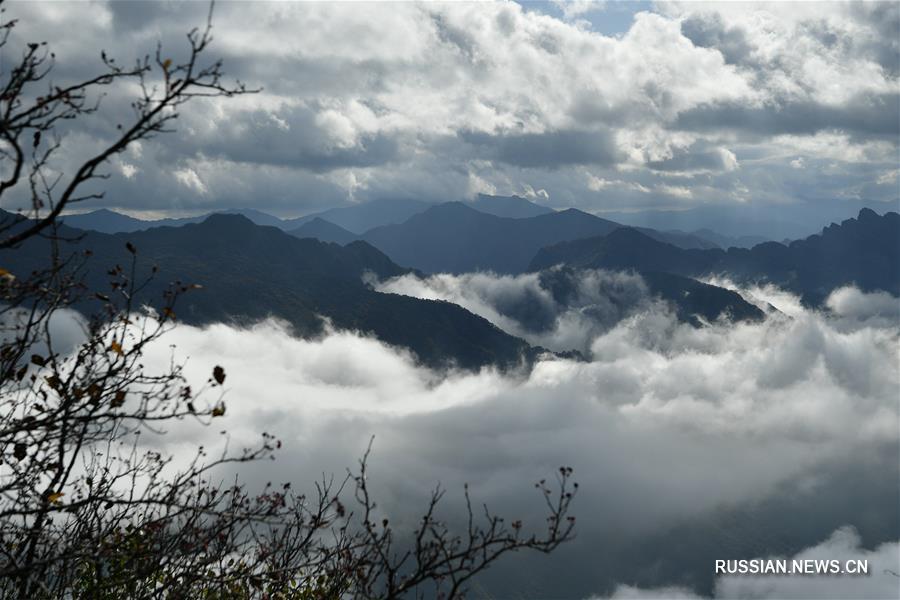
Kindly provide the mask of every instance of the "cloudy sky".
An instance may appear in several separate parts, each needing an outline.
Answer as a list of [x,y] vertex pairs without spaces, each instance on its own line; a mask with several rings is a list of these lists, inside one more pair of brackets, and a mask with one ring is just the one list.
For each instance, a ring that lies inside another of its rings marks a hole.
[[[753,206],[776,211],[788,206],[840,206],[849,217],[862,203],[893,210],[900,199],[898,176],[900,5],[895,3],[663,4],[546,3],[359,4],[221,2],[216,8],[211,58],[223,57],[227,72],[264,90],[256,95],[226,100],[199,100],[185,108],[176,133],[137,146],[114,161],[106,205],[147,214],[198,212],[221,207],[254,207],[288,217],[383,196],[455,201],[481,193],[522,194],[554,207],[575,206],[589,211],[706,206]],[[166,54],[183,56],[185,30],[203,23],[207,6],[204,2],[96,2],[13,3],[7,16],[21,19],[13,43],[48,39],[58,56],[58,81],[88,74],[98,67],[101,47],[124,63],[162,43]],[[59,168],[71,167],[84,150],[99,146],[126,113],[129,89],[115,89],[106,97],[103,113],[67,130],[67,154]]]

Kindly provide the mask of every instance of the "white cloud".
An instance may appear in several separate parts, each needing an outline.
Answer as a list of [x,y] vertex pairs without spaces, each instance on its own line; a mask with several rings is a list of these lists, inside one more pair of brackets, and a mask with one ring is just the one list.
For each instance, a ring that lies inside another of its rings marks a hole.
[[689,199],[693,197],[693,192],[688,188],[683,186],[663,185],[659,185],[655,189],[660,193],[682,199]]
[[[297,339],[273,322],[242,330],[220,324],[201,329],[181,325],[147,351],[146,365],[168,365],[172,343],[187,360],[187,376],[203,381],[214,364],[223,364],[227,373],[227,416],[205,433],[189,422],[172,428],[166,440],[175,451],[201,442],[213,449],[219,442],[218,428],[227,427],[234,447],[251,444],[261,430],[276,434],[285,444],[277,461],[242,472],[249,483],[291,480],[297,485],[354,464],[373,434],[372,479],[383,508],[402,529],[409,524],[431,487],[439,481],[451,492],[449,507],[459,506],[452,493],[468,481],[477,498],[534,523],[540,507],[528,493],[529,483],[568,463],[575,468],[581,487],[577,560],[579,577],[587,577],[595,556],[650,537],[688,519],[710,520],[722,510],[794,495],[784,489],[819,489],[838,465],[873,465],[896,473],[898,324],[862,318],[868,304],[857,301],[856,320],[804,311],[791,318],[772,316],[763,323],[697,328],[679,324],[666,312],[650,308],[599,331],[591,343],[592,361],[541,360],[530,373],[466,372],[438,373],[417,366],[407,354],[351,332],[332,332],[314,341]],[[480,291],[467,299],[481,310],[531,291],[530,282],[514,278],[480,281],[471,277],[462,287]],[[852,497],[862,489],[835,482],[827,498]],[[844,523],[854,524],[858,516],[851,507],[840,514]],[[449,294],[459,282],[429,281]],[[801,535],[789,525],[778,525],[780,536]],[[826,536],[835,526],[825,519],[817,534]],[[549,564],[542,576],[561,586]]]
[[900,299],[885,292],[862,293],[856,287],[843,287],[832,292],[826,300],[826,306],[837,315],[844,318],[865,323],[888,323],[897,322],[900,317]]
[[[863,547],[859,534],[851,526],[836,530],[828,539],[815,546],[806,549],[787,559],[801,561],[813,559],[840,561],[842,568],[849,560],[868,562],[869,575],[814,575],[787,575],[749,576],[727,575],[718,578],[713,598],[717,600],[734,599],[778,600],[799,599],[839,600],[856,599],[884,600],[897,597],[900,592],[900,576],[897,569],[900,564],[900,542],[884,543],[871,551]],[[611,600],[670,599],[699,600],[703,597],[685,589],[675,587],[651,589],[645,589],[629,586],[619,586],[611,596],[605,597]],[[783,558],[771,556],[746,558]]]
[[185,168],[179,169],[173,172],[173,176],[179,183],[185,187],[202,195],[206,195],[208,193],[208,189],[201,179],[196,170],[186,166]]
[[[663,310],[649,299],[646,285],[639,275],[599,271],[571,274],[563,270],[551,270],[546,273],[499,276],[491,273],[441,274],[420,278],[412,273],[375,284],[377,290],[425,299],[439,299],[455,303],[490,321],[509,333],[537,345],[556,351],[577,350],[590,353],[590,345],[600,334],[607,331],[624,318],[652,308]],[[565,289],[564,298],[554,297],[554,285]],[[552,281],[545,282],[544,277],[550,277]]]
[[584,175],[587,181],[587,186],[589,190],[597,192],[606,188],[619,182],[610,181],[606,179],[596,176],[589,172],[585,172]]
[[876,181],[876,183],[880,185],[895,184],[900,176],[900,169],[893,169],[884,173],[880,175]]
[[136,166],[121,160],[120,160],[118,165],[121,172],[123,176],[127,179],[131,179],[137,174],[139,170]]
[[522,195],[526,198],[543,201],[549,200],[549,195],[547,191],[543,189],[536,190],[530,185],[526,184],[522,184],[523,189],[523,193]]

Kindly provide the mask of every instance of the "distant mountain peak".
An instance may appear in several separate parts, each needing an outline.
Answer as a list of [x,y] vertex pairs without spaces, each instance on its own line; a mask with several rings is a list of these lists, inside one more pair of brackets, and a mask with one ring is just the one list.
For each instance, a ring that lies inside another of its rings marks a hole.
[[344,245],[358,239],[357,235],[321,217],[316,217],[311,220],[306,222],[296,229],[291,230],[289,233],[294,236],[300,238],[314,238],[325,242],[336,243]]
[[623,226],[611,232],[607,237],[611,240],[624,240],[639,241],[643,243],[658,245],[664,244],[669,245],[665,242],[654,239],[635,228],[626,226]]
[[526,198],[517,195],[507,196],[498,196],[482,194],[478,194],[473,201],[467,203],[470,207],[485,213],[507,218],[524,218],[553,213],[553,209],[542,206]]
[[239,213],[232,213],[212,213],[197,225],[211,227],[227,227],[232,229],[237,228],[245,229],[257,226],[252,220],[243,214]]
[[421,213],[432,205],[418,200],[398,198],[381,198],[358,204],[334,208],[292,219],[286,221],[286,230],[294,230],[318,217],[322,218],[326,221],[357,235],[376,227],[403,222],[412,216]]
[[419,215],[448,214],[487,214],[490,216],[497,216],[484,213],[464,202],[458,201],[451,201],[432,206]]
[[866,207],[861,209],[858,215],[857,220],[861,222],[864,221],[876,220],[880,217],[873,209]]
[[567,214],[571,215],[573,214],[588,215],[589,213],[573,207],[572,207],[561,210],[556,214]]

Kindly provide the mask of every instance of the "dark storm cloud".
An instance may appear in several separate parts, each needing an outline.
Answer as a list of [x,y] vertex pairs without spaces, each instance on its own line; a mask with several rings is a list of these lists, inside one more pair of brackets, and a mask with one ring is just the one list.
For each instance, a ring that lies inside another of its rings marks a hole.
[[887,72],[896,77],[900,72],[900,4],[893,2],[877,2],[873,3],[853,3],[854,14],[868,27],[876,33],[870,38],[858,41],[858,45],[862,52],[875,58]]
[[208,136],[190,138],[199,152],[240,162],[299,168],[319,172],[324,172],[346,167],[368,167],[382,165],[398,158],[400,151],[400,139],[385,133],[346,131],[348,138],[335,139],[328,123],[315,121],[320,111],[301,106],[272,111],[255,111],[239,114],[235,118],[219,124]]
[[706,48],[713,48],[719,50],[727,62],[733,64],[740,64],[747,60],[753,49],[749,43],[745,33],[742,29],[735,27],[727,27],[719,16],[714,14],[710,16],[700,15],[687,18],[681,23],[681,32],[686,37],[696,46]]
[[464,142],[474,147],[477,156],[520,167],[553,169],[573,165],[613,165],[624,158],[616,145],[613,134],[607,130],[584,131],[580,130],[560,130],[541,133],[507,134],[491,134],[479,132],[461,132],[458,137]]
[[[107,204],[122,208],[196,210],[238,205],[302,214],[328,205],[394,196],[454,201],[478,193],[520,194],[543,189],[547,205],[592,210],[747,202],[784,205],[802,198],[871,198],[897,201],[897,190],[890,185],[897,141],[898,7],[895,3],[839,5],[813,10],[804,5],[660,4],[651,11],[636,11],[629,29],[613,39],[583,25],[508,3],[460,4],[349,4],[231,2],[217,4],[209,59],[223,58],[226,74],[263,88],[257,96],[185,105],[175,133],[146,142],[139,155],[121,157],[129,177],[118,178],[121,164],[114,160]],[[124,65],[162,45],[164,53],[177,61],[186,54],[185,32],[205,23],[208,5],[202,2],[8,3],[9,17],[20,18],[9,47],[46,39],[57,53],[54,83],[96,75],[101,47]],[[110,89],[97,116],[67,124],[60,170],[70,174],[86,148],[98,148],[115,134],[115,123],[128,122],[134,89]],[[812,140],[820,133],[846,132],[846,136]],[[790,132],[796,140],[774,139]]]
[[204,2],[156,2],[150,1],[128,2],[114,2],[106,4],[112,16],[114,26],[119,30],[136,31],[150,29],[168,29],[173,20],[199,27],[204,24],[205,18],[209,13],[209,5]]
[[813,101],[802,101],[774,102],[762,107],[756,107],[733,103],[702,106],[688,110],[680,114],[673,125],[675,129],[699,132],[721,130],[732,130],[746,133],[751,136],[768,136],[784,134],[809,135],[831,130],[843,132],[860,139],[880,138],[896,143],[900,132],[900,93],[886,93],[877,95],[859,95],[843,105],[835,106]]

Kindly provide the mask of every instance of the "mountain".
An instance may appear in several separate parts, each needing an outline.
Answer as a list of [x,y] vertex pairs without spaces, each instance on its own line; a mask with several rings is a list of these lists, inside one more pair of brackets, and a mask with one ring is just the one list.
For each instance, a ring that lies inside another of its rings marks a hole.
[[458,273],[482,270],[489,270],[499,273],[516,273],[524,271],[539,248],[560,241],[608,233],[620,226],[574,209],[528,218],[515,219],[498,217],[480,212],[459,201],[434,206],[400,224],[379,227],[365,233],[362,238],[381,250],[397,263],[427,272],[445,272]]
[[751,204],[747,206],[708,206],[682,210],[656,210],[604,212],[603,216],[631,226],[653,228],[663,230],[695,231],[699,229],[708,229],[728,236],[757,235],[768,239],[799,238],[807,236],[822,226],[808,225],[808,219],[802,215],[794,215],[786,210],[776,210]]
[[[732,247],[747,248],[751,248],[758,244],[764,243],[771,240],[763,236],[753,235],[731,236],[723,235],[709,229],[700,229],[690,233],[690,235],[709,241],[719,247],[725,249]],[[670,231],[666,233],[683,233],[679,231]]]
[[325,242],[330,242],[345,245],[359,239],[359,236],[339,226],[318,217],[287,233],[299,238],[313,238]]
[[[564,241],[607,234],[621,227],[621,225],[575,209],[569,209],[526,218],[505,218],[483,213],[462,202],[450,202],[434,206],[400,224],[379,227],[365,233],[361,237],[384,252],[396,262],[426,272],[446,272],[457,273],[486,270],[502,273],[519,273],[525,271],[537,251],[542,247]],[[648,230],[647,234],[675,243],[703,244],[692,239],[684,240],[684,236],[669,236],[660,232]]]
[[[677,230],[658,231],[654,229],[642,227],[632,227],[634,229],[643,233],[647,236],[662,242],[669,243],[683,249],[707,249],[720,248],[719,244],[702,236],[692,233],[687,233]],[[630,227],[624,225],[622,227]]]
[[690,278],[661,272],[645,271],[640,273],[652,294],[668,302],[674,309],[679,320],[699,326],[704,322],[712,322],[724,317],[737,321],[757,321],[764,318],[765,314],[760,308],[748,302],[737,292],[697,281]]
[[[720,318],[727,318],[737,321],[753,321],[763,319],[766,314],[756,306],[748,302],[739,294],[733,291],[699,282],[690,278],[661,272],[641,272],[642,277],[652,295],[665,301],[673,308],[679,320],[699,327],[705,322],[713,322]],[[548,291],[559,305],[568,306],[576,305],[583,293],[580,283],[584,280],[584,270],[571,267],[550,268],[540,272],[539,280],[542,288]],[[521,311],[515,318],[536,329],[535,324],[527,322],[527,311]]]
[[298,218],[285,220],[285,230],[293,230],[315,219],[319,218],[343,228],[353,233],[359,234],[376,227],[402,222],[414,215],[423,212],[433,205],[421,201],[409,199],[379,199],[348,207],[335,208]]
[[[78,229],[108,233],[134,232],[159,227],[175,227],[201,222],[213,214],[237,214],[245,217],[257,225],[270,226],[289,231],[298,237],[308,237],[343,244],[358,238],[358,233],[384,225],[404,222],[411,216],[424,212],[435,205],[412,200],[375,200],[358,206],[333,209],[312,215],[293,219],[282,219],[255,209],[225,209],[200,216],[151,220],[138,219],[107,209],[103,209],[81,214],[63,215],[62,220],[65,224]],[[538,216],[552,214],[553,210],[515,196],[504,197],[480,195],[474,202],[466,204],[484,214],[495,213],[506,218],[526,218],[535,212]],[[650,229],[642,230],[652,237],[686,248],[704,248],[717,246],[700,237],[680,232],[659,232]]]
[[605,236],[598,236],[565,242],[543,248],[536,254],[529,266],[529,270],[538,271],[559,264],[580,268],[601,268],[617,270],[629,270],[666,272],[691,276],[705,273],[714,267],[725,253],[722,249],[714,250],[680,249],[672,245],[656,240],[633,228],[621,228]]
[[[203,287],[183,295],[175,309],[180,321],[197,325],[220,322],[248,325],[271,316],[287,321],[298,334],[308,336],[322,333],[324,316],[337,328],[362,331],[385,342],[411,350],[423,363],[433,367],[456,365],[465,369],[492,365],[505,368],[527,363],[544,351],[506,333],[485,320],[452,303],[377,292],[363,282],[369,272],[382,280],[410,272],[364,241],[351,241],[344,246],[293,236],[272,227],[257,226],[243,216],[215,214],[200,223],[110,235],[97,232],[82,232],[63,225],[58,235],[78,242],[62,244],[62,258],[90,249],[92,254],[82,274],[88,290],[109,293],[107,271],[117,264],[128,265],[131,259],[126,242],[137,248],[137,281],[149,277],[155,264],[161,269],[135,300],[156,306],[170,282],[200,283]],[[649,273],[644,278],[653,294],[672,304],[680,319],[698,326],[726,315],[735,319],[760,319],[761,313],[735,293],[673,275]],[[19,277],[45,266],[50,242],[36,237],[14,250],[0,251],[0,264]],[[542,273],[542,283],[565,305],[565,295],[578,293],[579,273],[554,269]],[[89,294],[75,307],[88,314],[97,308],[93,295]],[[580,218],[577,212],[567,218]]]
[[[174,307],[180,321],[198,325],[216,322],[232,322],[243,326],[271,316],[286,320],[300,335],[314,335],[323,331],[320,315],[329,319],[336,328],[362,331],[390,344],[410,349],[426,365],[438,367],[454,364],[464,368],[478,368],[487,365],[514,367],[542,352],[455,304],[376,292],[363,282],[363,275],[369,271],[383,279],[407,272],[370,245],[357,240],[344,247],[311,239],[299,239],[272,227],[258,226],[240,215],[212,215],[201,223],[122,234],[85,233],[77,243],[63,245],[63,258],[90,249],[93,253],[83,274],[89,290],[110,290],[106,272],[116,264],[128,265],[132,259],[125,246],[128,241],[137,248],[139,280],[149,275],[153,265],[159,265],[160,271],[136,300],[157,306],[169,281],[202,284],[202,289],[191,290]],[[49,241],[34,237],[19,248],[0,252],[0,264],[14,274],[28,273],[47,264]],[[88,313],[96,309],[96,301],[89,297],[76,307]],[[79,231],[64,227],[61,235],[76,238]]]
[[[360,234],[375,228],[387,225],[403,223],[411,217],[424,212],[435,205],[430,203],[409,199],[377,199],[353,206],[336,208],[294,219],[287,220],[285,229],[293,230],[317,218],[327,221],[353,233]],[[509,218],[521,218],[553,213],[553,209],[541,206],[526,199],[516,196],[505,197],[479,194],[474,201],[466,203],[472,208],[482,213]]]
[[148,228],[152,222],[138,219],[107,209],[101,209],[95,211],[79,214],[64,215],[60,220],[67,225],[78,229],[98,231],[105,233],[132,232]]
[[554,210],[540,205],[518,196],[497,196],[478,194],[474,200],[468,204],[480,212],[506,218],[525,218],[554,213]]
[[199,222],[207,218],[213,214],[222,214],[241,215],[257,225],[276,227],[283,230],[288,227],[285,221],[279,218],[264,212],[255,209],[243,208],[241,209],[230,209],[216,210],[215,212],[196,219],[194,222]]
[[862,209],[858,216],[827,227],[820,233],[786,245],[775,242],[759,244],[750,249],[732,247],[727,250],[682,249],[652,239],[633,229],[620,229],[608,235],[561,243],[541,249],[531,262],[530,269],[535,271],[559,264],[583,268],[629,269],[662,272],[694,277],[712,274],[724,274],[740,282],[768,282],[799,294],[806,304],[818,305],[837,287],[854,284],[864,291],[882,290],[900,296],[900,214],[891,211],[881,216],[869,209]]
[[132,217],[107,209],[100,209],[86,213],[65,215],[60,219],[68,226],[88,231],[96,231],[104,233],[123,233],[139,231],[157,227],[174,227],[201,222],[213,214],[237,214],[245,217],[257,225],[272,226],[285,229],[285,222],[276,217],[254,209],[225,209],[199,216],[179,218],[167,218],[155,220],[145,220]]
[[[677,230],[689,232],[706,229],[731,238],[740,238],[746,236],[762,237],[766,240],[803,239],[818,232],[830,223],[844,219],[848,213],[848,201],[844,199],[829,199],[823,198],[812,201],[800,201],[774,205],[757,202],[712,204],[684,210],[650,210],[605,212],[600,216],[626,225],[664,230]],[[856,212],[866,207],[880,213],[896,210],[896,202],[869,201],[861,201],[855,208],[849,209]],[[724,248],[733,244],[718,244]]]

